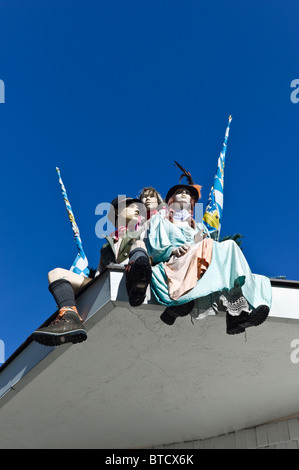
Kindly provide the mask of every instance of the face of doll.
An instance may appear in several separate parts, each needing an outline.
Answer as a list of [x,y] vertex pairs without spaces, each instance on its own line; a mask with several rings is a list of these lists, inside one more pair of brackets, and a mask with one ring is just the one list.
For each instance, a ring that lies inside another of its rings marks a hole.
[[141,200],[142,202],[145,206],[147,210],[153,210],[157,208],[158,206],[158,201],[156,196],[153,192],[149,191],[145,191]]
[[137,204],[133,203],[123,208],[122,209],[118,215],[118,219],[122,221],[126,221],[126,226],[130,221],[134,221],[138,222],[139,218],[139,210]]
[[174,202],[182,204],[190,205],[191,201],[191,193],[185,188],[183,188],[176,191],[174,197]]

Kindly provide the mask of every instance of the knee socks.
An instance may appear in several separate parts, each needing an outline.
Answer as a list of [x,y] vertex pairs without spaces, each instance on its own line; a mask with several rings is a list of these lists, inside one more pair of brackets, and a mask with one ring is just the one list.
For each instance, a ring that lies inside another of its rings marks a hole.
[[49,290],[53,296],[57,304],[58,308],[76,306],[75,298],[75,294],[72,286],[70,282],[65,279],[59,279],[49,284]]
[[146,251],[142,248],[135,248],[135,249],[131,251],[129,255],[129,259],[130,261],[134,261],[141,256],[144,257],[148,258],[148,255]]

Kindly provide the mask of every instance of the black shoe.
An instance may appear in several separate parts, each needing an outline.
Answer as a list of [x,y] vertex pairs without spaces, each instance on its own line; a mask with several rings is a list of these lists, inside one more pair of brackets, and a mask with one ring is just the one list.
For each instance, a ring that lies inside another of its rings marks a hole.
[[227,334],[232,335],[241,333],[245,332],[246,328],[259,325],[263,323],[267,318],[270,310],[268,306],[262,305],[251,311],[251,313],[242,312],[239,316],[232,316],[227,311],[226,316]]
[[43,345],[50,346],[57,346],[68,343],[73,343],[73,344],[85,341],[87,338],[87,334],[81,319],[78,314],[76,307],[64,307],[59,310],[58,317],[48,326],[37,329],[31,336],[33,340]]
[[192,312],[195,303],[193,299],[192,301],[188,302],[188,303],[176,306],[167,307],[160,317],[161,320],[165,323],[169,325],[173,325],[177,317],[182,317],[186,316]]
[[139,256],[136,260],[129,262],[129,263],[126,269],[126,286],[130,305],[135,307],[140,305],[144,302],[147,288],[151,280],[152,272],[150,262],[148,256]]

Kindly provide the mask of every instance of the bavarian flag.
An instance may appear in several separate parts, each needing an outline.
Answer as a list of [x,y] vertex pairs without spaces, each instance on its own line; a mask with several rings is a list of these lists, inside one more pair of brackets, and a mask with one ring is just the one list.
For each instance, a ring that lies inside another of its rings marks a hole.
[[71,205],[69,201],[63,181],[62,182],[60,171],[58,167],[56,167],[56,170],[61,188],[65,204],[74,235],[74,239],[78,249],[78,253],[70,269],[72,271],[76,273],[85,277],[88,277],[90,270],[88,266],[88,261],[84,251],[82,243],[78,226],[75,220]]
[[232,118],[230,115],[229,117],[228,125],[226,130],[225,137],[222,149],[220,155],[218,159],[218,164],[217,171],[214,178],[214,183],[211,188],[205,212],[203,218],[203,222],[206,226],[210,233],[212,237],[218,241],[220,233],[222,219],[223,205],[224,172],[225,162],[225,158],[229,133],[230,125]]

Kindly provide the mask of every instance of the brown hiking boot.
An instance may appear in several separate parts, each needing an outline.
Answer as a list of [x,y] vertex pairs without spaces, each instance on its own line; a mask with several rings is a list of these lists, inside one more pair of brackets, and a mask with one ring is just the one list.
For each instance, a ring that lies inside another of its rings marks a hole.
[[33,340],[43,345],[50,346],[57,346],[68,343],[73,343],[73,344],[85,341],[87,338],[87,334],[81,318],[78,313],[77,308],[73,306],[71,307],[62,307],[54,321],[51,322],[48,326],[37,329],[31,336]]

